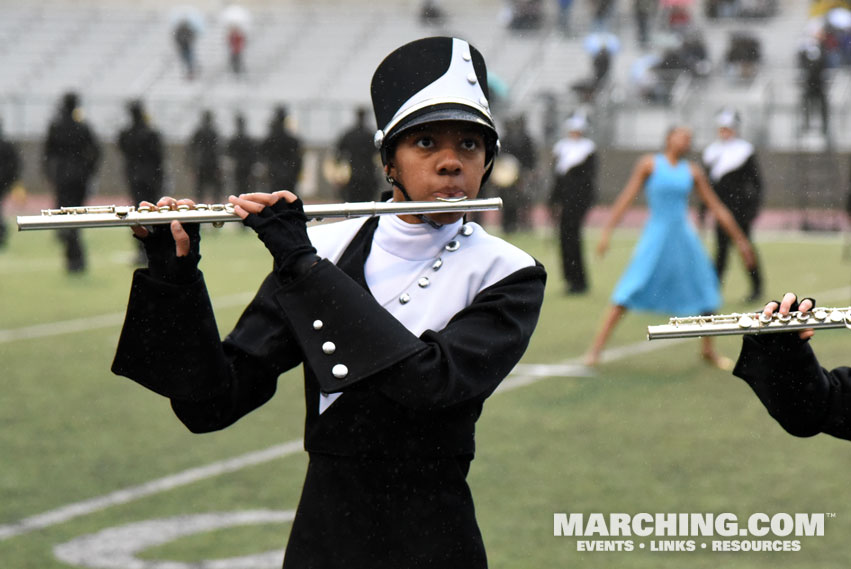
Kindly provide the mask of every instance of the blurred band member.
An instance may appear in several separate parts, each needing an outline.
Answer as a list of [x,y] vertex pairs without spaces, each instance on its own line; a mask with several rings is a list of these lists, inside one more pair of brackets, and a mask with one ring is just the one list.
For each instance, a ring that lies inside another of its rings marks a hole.
[[[96,172],[100,161],[101,153],[99,144],[93,132],[84,120],[82,110],[79,106],[79,98],[76,93],[70,92],[63,96],[57,116],[50,125],[43,152],[43,164],[45,175],[55,188],[57,207],[79,206],[84,205],[89,183]],[[86,259],[78,229],[63,229],[58,233],[65,249],[66,267],[69,273],[80,273],[85,271]]]
[[559,218],[559,234],[563,275],[567,285],[566,292],[570,294],[584,293],[588,287],[583,258],[581,232],[583,220],[596,199],[597,156],[595,143],[585,135],[588,125],[584,114],[576,113],[565,122],[566,136],[557,142],[553,149],[554,175],[554,184],[549,202],[554,216]]
[[0,249],[4,246],[6,242],[7,229],[4,220],[2,208],[2,203],[5,196],[12,188],[14,184],[18,179],[20,174],[21,166],[20,154],[15,145],[4,137],[2,129],[2,123],[0,123]]
[[[131,124],[119,133],[118,146],[124,160],[126,180],[134,205],[146,200],[154,200],[162,194],[163,178],[163,148],[160,135],[147,121],[141,101],[133,101],[128,106]],[[139,252],[139,263],[145,263],[144,247],[138,242]]]
[[[750,241],[753,223],[758,215],[762,199],[763,184],[753,144],[737,136],[741,121],[738,111],[724,108],[716,117],[716,124],[718,128],[718,139],[709,145],[703,152],[702,159],[713,188],[720,199],[733,215],[736,222]],[[719,280],[723,282],[723,277],[726,267],[730,241],[727,234],[720,225],[716,223],[717,250],[716,255],[716,269]],[[748,272],[750,280],[751,288],[747,301],[757,300],[762,294],[762,279],[759,265],[755,264]]]

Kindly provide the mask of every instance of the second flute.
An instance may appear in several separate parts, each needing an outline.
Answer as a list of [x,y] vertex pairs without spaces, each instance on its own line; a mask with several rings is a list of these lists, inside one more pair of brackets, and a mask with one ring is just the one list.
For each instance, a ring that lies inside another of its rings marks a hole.
[[[235,213],[231,204],[198,204],[193,208],[186,206],[179,206],[174,210],[166,208],[136,208],[132,206],[83,206],[44,210],[38,215],[17,217],[18,231],[33,230],[110,227],[167,224],[174,220],[184,223],[212,223],[218,226],[226,222],[242,222],[241,218]],[[392,214],[419,214],[497,210],[502,208],[502,198],[432,201],[424,202],[360,202],[304,205],[304,212],[308,219],[317,220],[328,218],[345,218]]]
[[748,313],[737,313],[722,315],[696,316],[681,318],[671,318],[667,324],[648,326],[647,331],[648,340],[730,335],[739,335],[798,331],[807,329],[846,328],[851,329],[851,306],[842,308],[816,308],[808,312],[791,312],[785,316],[775,313],[768,318],[762,312]]

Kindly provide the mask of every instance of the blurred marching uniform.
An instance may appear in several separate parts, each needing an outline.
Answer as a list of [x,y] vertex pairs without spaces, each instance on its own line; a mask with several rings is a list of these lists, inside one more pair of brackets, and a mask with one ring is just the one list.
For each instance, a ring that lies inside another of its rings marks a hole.
[[521,114],[506,122],[506,131],[502,141],[501,154],[513,157],[517,163],[517,175],[513,182],[500,187],[498,192],[503,201],[501,223],[503,232],[508,234],[520,229],[528,229],[531,225],[531,215],[532,197],[531,178],[534,173],[537,155],[535,143],[526,128],[525,119]]
[[356,124],[349,129],[341,136],[336,145],[337,159],[346,162],[350,168],[350,177],[341,190],[341,198],[345,202],[371,201],[377,199],[378,187],[378,182],[376,174],[376,151],[373,141],[374,132],[369,129],[366,124],[366,109],[358,108],[356,115]]
[[131,118],[131,125],[119,133],[118,146],[124,158],[126,180],[128,185],[133,202],[137,204],[143,200],[154,201],[161,195],[163,182],[163,147],[160,135],[146,120],[141,102],[132,102],[128,108]]
[[[758,215],[762,199],[762,179],[753,144],[736,136],[740,121],[737,111],[724,110],[715,118],[719,129],[719,138],[708,146],[703,152],[702,160],[716,194],[732,213],[737,223],[750,241],[752,224]],[[717,250],[715,263],[718,279],[722,281],[725,272],[730,241],[725,231],[716,223]],[[762,279],[759,265],[757,264],[748,271],[751,284],[751,290],[747,301],[755,300],[762,295]]]
[[[128,185],[133,203],[137,205],[143,201],[153,202],[162,194],[163,182],[163,150],[160,134],[148,124],[145,118],[143,107],[139,101],[134,101],[127,107],[131,118],[131,125],[119,133],[118,146],[124,158],[126,180]],[[143,245],[138,243],[140,263],[145,263],[146,259]]]
[[[82,110],[78,108],[80,98],[74,93],[68,93],[63,96],[58,116],[51,124],[46,138],[43,155],[43,165],[46,176],[55,187],[57,207],[64,207],[84,205],[89,183],[97,170],[101,155],[100,146],[94,134],[82,117]],[[86,267],[85,254],[78,229],[64,229],[59,231],[59,236],[64,245],[67,271],[73,273],[83,272]]]
[[224,187],[221,168],[221,152],[219,135],[214,122],[213,112],[207,110],[202,113],[201,123],[192,135],[187,150],[187,161],[191,168],[195,177],[196,186],[195,190],[196,198],[199,202],[204,202],[207,195],[211,199],[205,203],[221,203],[224,198]]
[[549,202],[551,210],[559,219],[559,237],[561,249],[562,269],[568,293],[584,293],[588,287],[583,258],[581,231],[584,218],[596,199],[597,160],[595,143],[584,135],[588,122],[582,114],[576,114],[565,122],[567,136],[558,141],[553,148],[554,172],[554,183]]
[[2,123],[0,123],[0,249],[5,245],[7,236],[7,228],[4,219],[2,204],[6,195],[11,189],[20,176],[21,166],[20,154],[15,145],[4,137],[2,129]]
[[227,154],[233,162],[233,193],[246,193],[255,191],[253,181],[254,169],[259,160],[258,145],[247,132],[244,115],[237,115],[235,119],[235,132],[232,138],[227,143]]
[[[536,324],[543,297],[546,272],[530,255],[461,219],[451,223],[412,222],[390,215],[313,226],[306,230],[299,204],[282,204],[282,200],[246,218],[273,254],[276,264],[230,334],[221,342],[206,286],[195,264],[200,257],[196,227],[189,256],[175,257],[172,235],[156,231],[146,238],[157,262],[135,273],[127,315],[112,369],[169,398],[176,414],[194,433],[222,429],[272,398],[280,374],[303,363],[306,412],[304,444],[310,459],[302,494],[285,554],[284,567],[397,569],[401,567],[485,569],[487,562],[466,478],[475,449],[474,428],[485,400],[521,358]],[[375,134],[398,202],[411,191],[448,176],[435,171],[390,178],[407,135],[449,120],[481,133],[489,151],[472,148],[492,161],[498,141],[489,110],[480,103],[487,98],[485,61],[471,45],[453,38],[427,38],[399,48],[383,61],[373,77],[373,98],[379,131]],[[451,103],[414,115],[417,99],[433,91],[452,94]],[[295,246],[293,253],[275,254],[274,234]],[[429,68],[411,62],[443,62]]]
[[295,191],[302,167],[303,158],[301,144],[297,137],[286,128],[286,122],[288,114],[285,107],[279,106],[275,111],[266,136],[261,146],[261,155],[265,162],[268,174],[269,192],[284,190]]

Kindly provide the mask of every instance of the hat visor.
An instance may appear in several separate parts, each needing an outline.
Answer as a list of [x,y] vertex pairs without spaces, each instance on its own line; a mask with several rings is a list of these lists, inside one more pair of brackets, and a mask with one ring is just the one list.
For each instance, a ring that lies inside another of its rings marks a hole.
[[396,138],[403,133],[408,131],[416,127],[435,122],[447,122],[451,121],[471,123],[480,126],[495,136],[497,133],[492,121],[471,109],[454,107],[446,107],[442,108],[429,108],[405,118],[394,127],[388,137],[388,141]]

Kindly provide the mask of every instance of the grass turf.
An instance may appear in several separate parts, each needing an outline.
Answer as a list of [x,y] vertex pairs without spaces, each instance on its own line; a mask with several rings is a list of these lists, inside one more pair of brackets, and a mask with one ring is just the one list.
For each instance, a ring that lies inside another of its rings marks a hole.
[[[469,477],[492,568],[588,567],[823,567],[847,567],[849,552],[844,537],[851,529],[845,479],[851,463],[848,443],[824,435],[800,440],[783,433],[742,381],[699,362],[697,341],[663,344],[652,351],[603,363],[592,377],[552,377],[491,397],[477,428],[478,453]],[[161,398],[108,372],[133,271],[134,242],[125,229],[104,229],[83,234],[90,254],[90,272],[74,278],[63,273],[60,246],[51,232],[16,233],[0,258],[0,354],[3,395],[0,399],[0,525],[189,469],[300,438],[303,418],[300,371],[284,375],[273,401],[225,431],[199,436],[184,430]],[[654,552],[591,553],[578,551],[578,537],[553,537],[554,512],[736,513],[741,520],[753,513],[829,513],[824,537],[801,537],[801,551],[780,553]],[[54,545],[117,525],[184,514],[255,509],[293,510],[300,492],[306,457],[299,453],[108,508],[0,541],[0,557],[5,567],[46,569],[68,567],[53,555]],[[542,319],[523,362],[554,364],[577,358],[586,350],[638,235],[634,230],[617,231],[609,255],[591,264],[591,293],[580,297],[563,296],[555,243],[550,235],[526,233],[510,237],[548,266],[550,277]],[[849,305],[849,271],[840,236],[765,235],[757,240],[771,297],[790,290],[816,295],[820,305]],[[222,231],[204,227],[202,268],[214,299],[223,300],[216,312],[222,332],[227,333],[271,264],[267,252],[251,233],[227,225]],[[287,525],[263,524],[196,535],[141,552],[139,558],[190,562],[252,554],[283,547]],[[645,326],[664,321],[664,316],[629,313],[612,336],[610,347],[643,343]],[[812,341],[825,366],[849,364],[845,332],[822,332]],[[724,312],[758,308],[736,300],[748,291],[740,263],[733,261],[725,287]],[[33,326],[105,315],[105,322],[86,320],[89,330],[22,339]],[[717,346],[729,358],[737,355],[739,338],[720,338]],[[594,243],[595,232],[590,230],[587,249]]]

